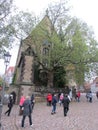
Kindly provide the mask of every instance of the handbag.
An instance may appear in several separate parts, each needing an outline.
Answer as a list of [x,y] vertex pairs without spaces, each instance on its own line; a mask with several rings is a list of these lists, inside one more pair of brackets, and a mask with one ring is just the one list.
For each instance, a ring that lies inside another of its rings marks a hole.
[[23,113],[24,108],[23,107],[19,109],[19,114],[20,116],[24,114]]

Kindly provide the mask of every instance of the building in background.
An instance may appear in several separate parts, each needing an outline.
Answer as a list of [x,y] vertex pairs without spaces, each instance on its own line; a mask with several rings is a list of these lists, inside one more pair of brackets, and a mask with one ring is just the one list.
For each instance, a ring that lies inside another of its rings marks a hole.
[[5,81],[9,84],[13,83],[12,82],[13,77],[14,73],[14,71],[15,67],[13,66],[9,67],[6,71],[5,77]]

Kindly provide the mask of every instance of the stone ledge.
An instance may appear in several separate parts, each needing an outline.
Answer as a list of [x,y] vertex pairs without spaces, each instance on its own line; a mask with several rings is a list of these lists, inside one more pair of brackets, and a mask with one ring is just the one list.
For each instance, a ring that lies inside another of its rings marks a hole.
[[45,97],[35,97],[35,101],[38,102],[45,102],[46,101]]

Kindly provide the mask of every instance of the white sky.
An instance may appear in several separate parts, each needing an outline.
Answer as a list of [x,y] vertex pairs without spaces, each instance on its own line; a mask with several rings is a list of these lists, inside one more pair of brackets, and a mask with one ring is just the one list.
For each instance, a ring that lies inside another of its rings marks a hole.
[[[81,19],[86,22],[89,26],[92,26],[95,33],[96,39],[98,39],[98,14],[97,16],[98,8],[98,0],[70,0],[70,5],[72,6],[72,10],[71,12],[72,16],[75,16]],[[16,7],[17,5],[20,9],[25,11],[26,10],[34,12],[36,15],[40,15],[42,14],[44,10],[46,10],[49,4],[53,2],[63,1],[61,0],[15,0]],[[18,49],[18,47],[17,47],[10,51],[10,52],[12,56],[10,63],[10,66],[14,66],[16,62],[17,55]],[[4,72],[4,67],[1,67],[0,70],[0,74],[3,74]],[[0,60],[0,66],[3,66],[4,65],[4,61],[2,60]]]

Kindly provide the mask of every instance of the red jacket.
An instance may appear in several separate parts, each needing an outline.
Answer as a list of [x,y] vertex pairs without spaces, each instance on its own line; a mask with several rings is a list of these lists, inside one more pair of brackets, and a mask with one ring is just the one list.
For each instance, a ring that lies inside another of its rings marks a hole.
[[77,92],[77,93],[78,98],[79,97],[81,96],[80,91]]
[[47,100],[50,101],[52,101],[52,95],[50,94],[47,95]]

